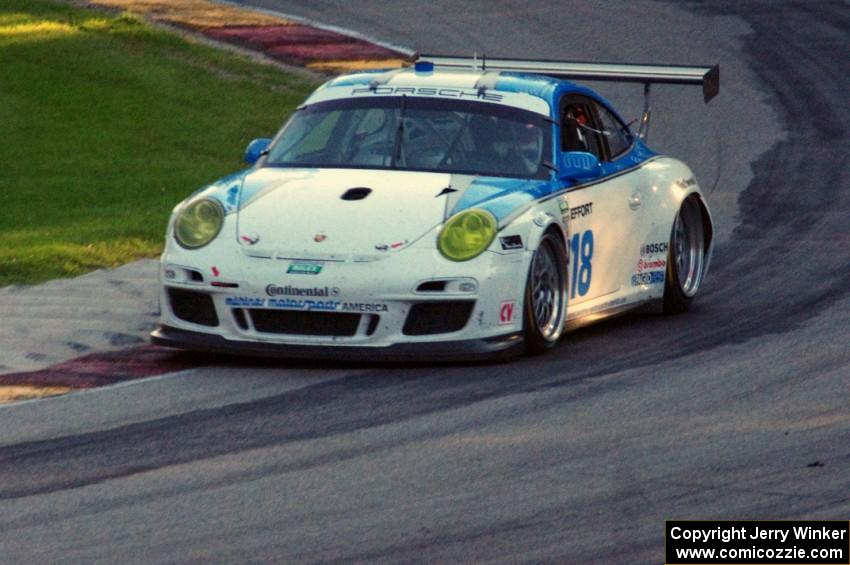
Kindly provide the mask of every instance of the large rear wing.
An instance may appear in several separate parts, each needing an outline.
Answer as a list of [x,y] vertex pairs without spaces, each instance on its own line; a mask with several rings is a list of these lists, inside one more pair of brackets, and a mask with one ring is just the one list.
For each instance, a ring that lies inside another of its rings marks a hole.
[[668,84],[701,85],[706,104],[719,93],[719,65],[707,66],[694,66],[618,63],[604,63],[517,59],[431,55],[414,55],[414,63],[431,63],[436,67],[488,71],[511,72],[525,72],[572,80],[608,81],[640,83],[644,85],[645,103],[638,136],[645,138],[648,132],[650,111],[649,97],[650,85],[655,83]]

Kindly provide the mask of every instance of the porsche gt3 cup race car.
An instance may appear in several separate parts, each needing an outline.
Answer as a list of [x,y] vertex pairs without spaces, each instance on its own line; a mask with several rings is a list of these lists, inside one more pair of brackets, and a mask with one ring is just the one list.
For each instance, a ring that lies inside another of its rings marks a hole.
[[[152,334],[153,343],[175,347],[281,356],[410,359],[464,358],[541,352],[555,345],[565,329],[639,307],[674,313],[686,309],[707,273],[712,250],[712,219],[693,172],[683,162],[654,153],[644,142],[649,123],[649,88],[652,83],[700,84],[706,101],[718,93],[719,68],[422,56],[407,68],[356,73],[335,78],[319,87],[291,117],[274,138],[251,141],[244,158],[251,167],[199,190],[176,207],[169,222],[161,267],[161,323]],[[644,83],[646,105],[637,134],[597,93],[570,81],[586,79]]]

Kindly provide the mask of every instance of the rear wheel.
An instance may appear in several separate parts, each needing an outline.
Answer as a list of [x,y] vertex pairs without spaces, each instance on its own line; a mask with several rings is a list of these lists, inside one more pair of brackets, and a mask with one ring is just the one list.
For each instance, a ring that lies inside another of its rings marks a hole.
[[565,249],[560,239],[552,233],[546,233],[542,239],[532,259],[526,287],[524,313],[524,328],[526,351],[533,355],[542,353],[556,344],[563,330],[566,313],[566,296],[567,282]]
[[682,204],[673,226],[667,258],[667,269],[663,304],[665,313],[678,313],[686,310],[701,285],[705,267],[705,234],[701,208],[699,203],[695,197],[689,197]]

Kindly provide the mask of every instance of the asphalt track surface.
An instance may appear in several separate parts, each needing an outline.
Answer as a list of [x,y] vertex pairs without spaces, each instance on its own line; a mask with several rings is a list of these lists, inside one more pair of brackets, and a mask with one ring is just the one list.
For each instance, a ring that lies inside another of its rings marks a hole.
[[[64,562],[455,562],[662,563],[664,519],[848,519],[850,515],[850,221],[850,163],[847,44],[850,10],[848,2],[704,2],[697,5],[653,2],[561,2],[513,8],[507,3],[299,1],[255,0],[284,12],[357,29],[384,40],[424,51],[481,50],[497,55],[668,62],[721,62],[722,95],[708,107],[688,88],[658,89],[651,144],[693,164],[723,231],[707,285],[691,313],[673,317],[631,316],[573,332],[548,356],[495,365],[402,366],[220,362],[213,367],[50,400],[0,407],[0,562]],[[634,89],[602,89],[619,104],[641,105]]]

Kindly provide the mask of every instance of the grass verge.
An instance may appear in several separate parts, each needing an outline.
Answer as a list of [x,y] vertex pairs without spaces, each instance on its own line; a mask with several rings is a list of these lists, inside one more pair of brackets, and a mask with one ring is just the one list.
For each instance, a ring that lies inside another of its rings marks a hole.
[[189,42],[177,35],[159,30],[130,15],[113,17],[47,0],[4,0],[0,5],[0,123],[4,132],[0,160],[0,286],[78,275],[100,267],[112,267],[160,252],[168,214],[177,202],[204,184],[240,168],[243,148],[253,137],[270,136],[315,85],[247,58]]

